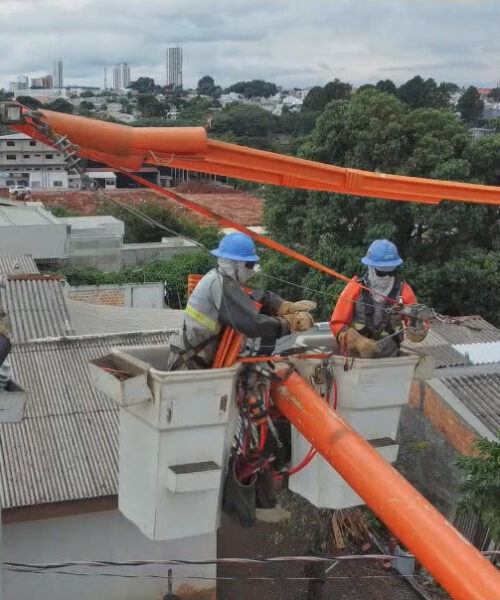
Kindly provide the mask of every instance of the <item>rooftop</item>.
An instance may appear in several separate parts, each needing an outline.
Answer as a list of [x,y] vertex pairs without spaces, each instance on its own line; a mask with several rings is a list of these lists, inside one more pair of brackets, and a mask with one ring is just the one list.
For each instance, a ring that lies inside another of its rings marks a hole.
[[59,224],[59,220],[49,212],[37,206],[9,205],[11,204],[0,203],[0,227],[21,226],[48,225]]
[[170,334],[165,332],[152,332],[38,341],[15,345],[11,356],[13,377],[28,393],[25,416],[21,423],[0,424],[0,492],[2,508],[10,508],[117,495],[118,449],[118,407],[92,387],[87,364],[89,360],[105,355],[115,346],[166,344]]
[[30,255],[5,255],[0,257],[0,274],[6,275],[12,273],[38,273],[39,271],[37,266],[32,256]]

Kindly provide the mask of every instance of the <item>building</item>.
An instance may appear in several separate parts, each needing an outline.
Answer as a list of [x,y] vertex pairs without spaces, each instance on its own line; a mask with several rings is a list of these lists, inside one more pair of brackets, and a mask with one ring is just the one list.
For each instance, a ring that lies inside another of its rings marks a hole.
[[29,79],[27,75],[21,74],[17,76],[17,89],[20,90],[25,90],[29,88]]
[[[33,189],[65,189],[72,185],[78,188],[80,180],[79,175],[68,175],[63,155],[52,148],[21,133],[16,133],[0,136],[0,172],[10,174],[7,178],[0,178],[0,188],[7,188],[16,184],[29,186]],[[20,173],[22,182],[18,180]]]
[[54,62],[53,67],[53,77],[54,87],[59,89],[64,87],[63,82],[63,63],[61,58]]
[[53,89],[53,77],[50,75],[40,77],[31,79],[31,89]]
[[183,83],[182,80],[182,48],[178,46],[168,48],[166,52],[166,60],[165,64],[166,74],[166,85],[175,88],[182,88]]
[[130,65],[124,62],[116,64],[113,70],[113,90],[122,90],[127,88],[130,83]]

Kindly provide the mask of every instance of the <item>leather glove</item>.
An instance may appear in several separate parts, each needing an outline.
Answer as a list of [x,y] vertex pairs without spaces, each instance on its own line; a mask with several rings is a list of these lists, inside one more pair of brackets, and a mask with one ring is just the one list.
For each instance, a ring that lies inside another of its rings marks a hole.
[[389,322],[392,329],[396,330],[402,326],[402,312],[404,305],[397,303],[392,306],[389,316]]
[[346,344],[350,354],[357,355],[361,358],[374,358],[380,354],[381,350],[380,346],[373,341],[363,336],[353,328],[347,328],[339,334],[338,341],[342,344]]
[[287,322],[289,327],[290,333],[298,331],[299,332],[305,331],[313,327],[314,323],[314,320],[311,314],[307,312],[296,312],[291,314],[286,314],[281,317],[283,319]]
[[282,316],[291,314],[299,312],[309,312],[314,310],[318,306],[315,302],[308,300],[301,300],[296,302],[284,301],[282,303],[278,308],[277,312],[277,316]]
[[417,322],[415,326],[410,325],[405,328],[405,336],[408,341],[416,343],[423,341],[427,335],[427,329],[423,322]]

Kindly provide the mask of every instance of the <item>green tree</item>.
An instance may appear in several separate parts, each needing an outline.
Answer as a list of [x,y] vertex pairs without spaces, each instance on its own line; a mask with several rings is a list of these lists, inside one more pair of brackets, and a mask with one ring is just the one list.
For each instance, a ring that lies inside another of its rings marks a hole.
[[466,156],[471,166],[472,171],[485,183],[489,185],[500,185],[500,134],[485,137],[478,140],[467,148]]
[[140,93],[137,98],[137,109],[141,112],[142,116],[147,118],[154,117],[160,117],[164,116],[166,107],[152,94],[148,93]]
[[85,98],[94,97],[95,95],[93,91],[91,90],[84,90],[80,95],[80,97]]
[[376,89],[382,92],[384,92],[397,96],[398,92],[397,88],[393,81],[389,79],[385,79],[387,80],[379,80],[376,85]]
[[482,438],[478,438],[474,444],[475,456],[462,457],[456,462],[464,477],[461,486],[462,497],[459,506],[459,510],[467,514],[479,515],[482,521],[489,529],[491,537],[498,546],[500,542],[500,443]]
[[1,88],[0,89],[0,102],[7,101],[12,99],[14,95],[13,92],[10,92]]
[[326,84],[323,89],[324,94],[327,102],[334,100],[348,100],[351,94],[352,90],[352,85],[348,83],[343,82],[336,78],[335,80]]
[[211,76],[207,75],[203,77],[198,81],[197,90],[198,94],[203,95],[212,96],[216,88],[214,80]]
[[[495,305],[500,289],[497,273],[500,267],[500,209],[492,206],[447,202],[434,206],[300,190],[266,188],[265,223],[271,237],[349,276],[359,273],[362,268],[360,261],[372,239],[385,236],[397,244],[405,261],[405,273],[420,298],[435,307],[439,312],[451,314],[481,313],[486,318],[499,323],[499,313]],[[331,101],[317,119],[312,133],[298,150],[299,156],[316,161],[367,170],[447,179],[483,181],[484,176],[469,159],[475,145],[465,125],[446,109],[411,109],[394,96],[371,88],[355,94],[348,103]],[[343,283],[266,252],[263,271],[320,291],[314,299],[320,302],[319,318],[329,318],[334,302],[333,295],[339,292]],[[297,290],[284,286],[283,293],[298,295]]]
[[140,77],[135,81],[131,82],[128,87],[129,89],[134,90],[140,93],[152,93],[156,91],[156,85],[154,79],[147,77]]
[[399,87],[398,94],[400,99],[412,108],[434,108],[447,107],[449,102],[449,98],[451,91],[450,84],[443,83],[438,86],[433,78],[425,80],[421,76],[416,76]]
[[277,92],[277,86],[273,83],[262,80],[256,80],[238,82],[230,86],[226,91],[231,92],[239,93],[247,98],[258,97],[264,97],[266,98],[275,95]]
[[255,147],[263,149],[271,149],[272,145],[272,135],[276,130],[278,125],[277,118],[270,113],[257,106],[241,104],[235,104],[227,107],[216,116],[211,132],[211,134],[215,137],[243,145]]
[[58,98],[53,101],[49,103],[44,105],[44,108],[54,111],[59,112],[71,114],[74,112],[74,106],[68,101],[62,98]]
[[79,105],[79,109],[81,109],[85,111],[90,111],[95,110],[95,106],[92,102],[83,100],[85,101],[81,101]]
[[460,98],[457,104],[457,108],[461,115],[463,121],[470,125],[475,125],[482,118],[484,106],[484,102],[481,98],[480,94],[474,86],[469,86]]
[[322,111],[328,101],[323,87],[319,86],[313,86],[309,91],[304,99],[303,104],[303,109],[311,111]]
[[29,96],[24,96],[20,95],[22,96],[17,96],[16,101],[20,103],[28,108],[35,110],[43,107],[42,103],[35,98],[33,98]]

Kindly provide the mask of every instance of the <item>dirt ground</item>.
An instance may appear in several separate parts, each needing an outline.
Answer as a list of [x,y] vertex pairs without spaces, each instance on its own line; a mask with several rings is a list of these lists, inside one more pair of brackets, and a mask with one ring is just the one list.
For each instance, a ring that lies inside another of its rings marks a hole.
[[[368,559],[354,562],[340,562],[332,568],[325,583],[314,583],[314,593],[309,582],[298,579],[292,580],[285,579],[315,576],[315,573],[305,572],[304,564],[292,563],[272,565],[220,565],[218,572],[219,577],[237,578],[235,581],[218,580],[218,600],[345,600],[421,600],[420,596],[392,570],[386,571],[380,562]],[[313,547],[320,548],[324,555],[336,555],[340,552],[333,546],[333,538],[328,530],[329,519],[325,519],[324,511],[314,511],[308,516],[308,509],[303,505],[298,512],[286,512],[280,523],[270,523],[258,521],[254,527],[245,529],[225,515],[219,532],[218,551],[220,557],[265,557],[307,554]],[[247,577],[274,577],[273,581],[247,581]],[[444,595],[435,595],[429,590],[429,595],[435,600],[448,597]],[[357,548],[353,547],[344,553],[358,552]],[[324,526],[324,531],[317,532]]]

